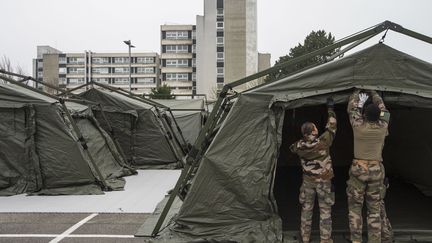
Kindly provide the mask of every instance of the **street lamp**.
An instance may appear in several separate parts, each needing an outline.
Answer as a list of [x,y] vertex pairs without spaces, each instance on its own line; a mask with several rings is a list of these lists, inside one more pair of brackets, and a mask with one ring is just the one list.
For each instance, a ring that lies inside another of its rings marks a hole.
[[127,45],[128,45],[129,55],[129,91],[131,94],[131,71],[132,73],[131,68],[131,48],[136,48],[134,47],[136,46],[132,45],[131,40],[127,40],[123,42]]

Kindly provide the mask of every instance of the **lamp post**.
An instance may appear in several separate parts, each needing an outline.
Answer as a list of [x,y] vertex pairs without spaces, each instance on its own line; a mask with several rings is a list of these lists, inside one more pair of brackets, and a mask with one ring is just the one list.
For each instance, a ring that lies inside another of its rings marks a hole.
[[131,68],[131,48],[136,48],[134,47],[136,46],[132,45],[131,40],[127,40],[123,42],[127,45],[128,45],[129,57],[129,91],[131,94],[131,71],[132,73]]

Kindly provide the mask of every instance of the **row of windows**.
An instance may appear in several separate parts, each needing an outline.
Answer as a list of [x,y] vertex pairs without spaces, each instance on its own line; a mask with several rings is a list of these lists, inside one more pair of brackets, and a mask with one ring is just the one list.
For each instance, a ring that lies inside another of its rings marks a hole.
[[165,52],[168,53],[188,53],[189,51],[189,46],[187,45],[166,45],[165,48]]
[[[129,78],[92,78],[92,81],[99,82],[99,83],[116,84],[129,84]],[[82,78],[59,78],[59,84],[84,84],[86,79]],[[132,83],[135,84],[154,84],[155,82],[155,78],[153,77],[149,77],[145,78],[131,78]]]
[[[107,57],[93,57],[92,59],[92,63],[97,64],[103,64],[116,63],[120,64],[129,63],[129,57],[111,57],[113,58]],[[85,58],[81,57],[59,57],[59,64],[84,64],[85,62]],[[155,57],[132,57],[132,63],[148,64],[155,63]]]
[[188,31],[167,31],[166,34],[165,38],[168,39],[187,39],[189,38],[189,34]]
[[[98,68],[92,68],[92,73],[97,74],[105,74],[114,73],[125,74],[129,73],[129,67],[125,67],[107,68],[100,67]],[[84,74],[85,70],[85,68],[76,67],[72,67],[70,68],[59,68],[59,74]],[[153,67],[133,67],[132,69],[132,73],[153,74],[155,73],[155,68]]]
[[166,62],[166,67],[188,67],[189,65],[189,60],[187,59],[167,59]]
[[189,73],[165,73],[167,74],[163,74],[163,80],[166,81],[189,81]]

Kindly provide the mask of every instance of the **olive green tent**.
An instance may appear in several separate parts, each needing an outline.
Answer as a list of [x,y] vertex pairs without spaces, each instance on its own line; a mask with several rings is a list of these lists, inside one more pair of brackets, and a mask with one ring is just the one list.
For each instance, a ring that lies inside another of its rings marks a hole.
[[153,100],[170,108],[174,116],[187,143],[194,144],[195,141],[202,127],[205,114],[205,106],[204,99],[153,99]]
[[0,158],[0,195],[12,195],[22,193],[45,194],[51,195],[66,194],[102,194],[101,185],[110,190],[121,190],[124,186],[124,181],[121,177],[135,173],[135,171],[127,166],[116,149],[112,140],[98,124],[91,111],[87,106],[71,102],[66,102],[67,107],[85,140],[88,153],[83,148],[64,109],[57,100],[29,89],[11,84],[0,86],[0,111],[2,115],[0,119],[0,141],[1,145]]
[[[325,124],[325,101],[330,95],[335,99],[339,118],[338,133],[339,145],[332,149],[337,155],[340,151],[342,155],[337,165],[348,165],[352,159],[352,136],[346,113],[346,104],[353,88],[380,90],[392,115],[390,127],[390,135],[387,139],[384,159],[389,173],[418,186],[426,194],[432,195],[432,159],[430,135],[430,124],[432,120],[432,64],[418,59],[382,44],[378,44],[335,61],[296,74],[239,95],[228,115],[201,160],[190,189],[178,213],[173,219],[172,224],[161,233],[162,241],[171,239],[180,242],[196,239],[217,240],[230,240],[238,242],[282,242],[282,221],[273,192],[278,159],[281,160],[282,150],[287,151],[287,140],[299,138],[299,129],[284,129],[308,119],[316,119],[319,124]],[[415,216],[421,221],[430,222],[424,226],[431,231],[430,217],[426,214]],[[313,109],[308,117],[302,117],[303,109],[309,107]],[[425,196],[422,200],[428,200]]]
[[[157,115],[154,106],[146,104],[138,99],[134,99],[125,95],[108,90],[90,88],[90,89],[78,95],[85,99],[101,104],[103,110],[115,133],[124,152],[132,166],[143,169],[151,169],[174,168],[178,167],[183,154],[180,145],[173,138],[174,134],[168,134],[164,129],[161,119]],[[94,111],[101,125],[105,128],[106,125],[97,106]]]

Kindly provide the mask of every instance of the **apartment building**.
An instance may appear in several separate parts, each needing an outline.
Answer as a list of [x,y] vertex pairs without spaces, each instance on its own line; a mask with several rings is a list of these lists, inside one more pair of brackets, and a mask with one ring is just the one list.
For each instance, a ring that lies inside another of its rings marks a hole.
[[195,25],[161,25],[161,52],[160,56],[161,64],[161,83],[170,86],[173,94],[196,94],[196,56],[195,52],[196,42]]
[[[86,51],[82,53],[64,53],[58,50],[48,46],[37,46],[37,59],[33,60],[34,75],[37,79],[57,86],[61,88],[71,89],[89,82],[94,81],[129,90],[129,60],[128,53],[99,53],[90,51]],[[159,81],[159,55],[153,51],[146,53],[131,53],[131,91],[138,94],[146,93],[147,94],[151,92],[151,88],[155,88]],[[53,92],[53,90],[43,87],[49,92]],[[84,88],[78,91],[86,90]]]
[[[258,71],[257,30],[257,0],[204,0],[204,15],[196,18],[197,45],[196,49],[197,55],[196,61],[197,65],[197,92],[205,94],[212,98],[216,98],[217,92],[226,84],[255,73]],[[235,89],[239,91],[245,90],[248,86],[242,86]]]

